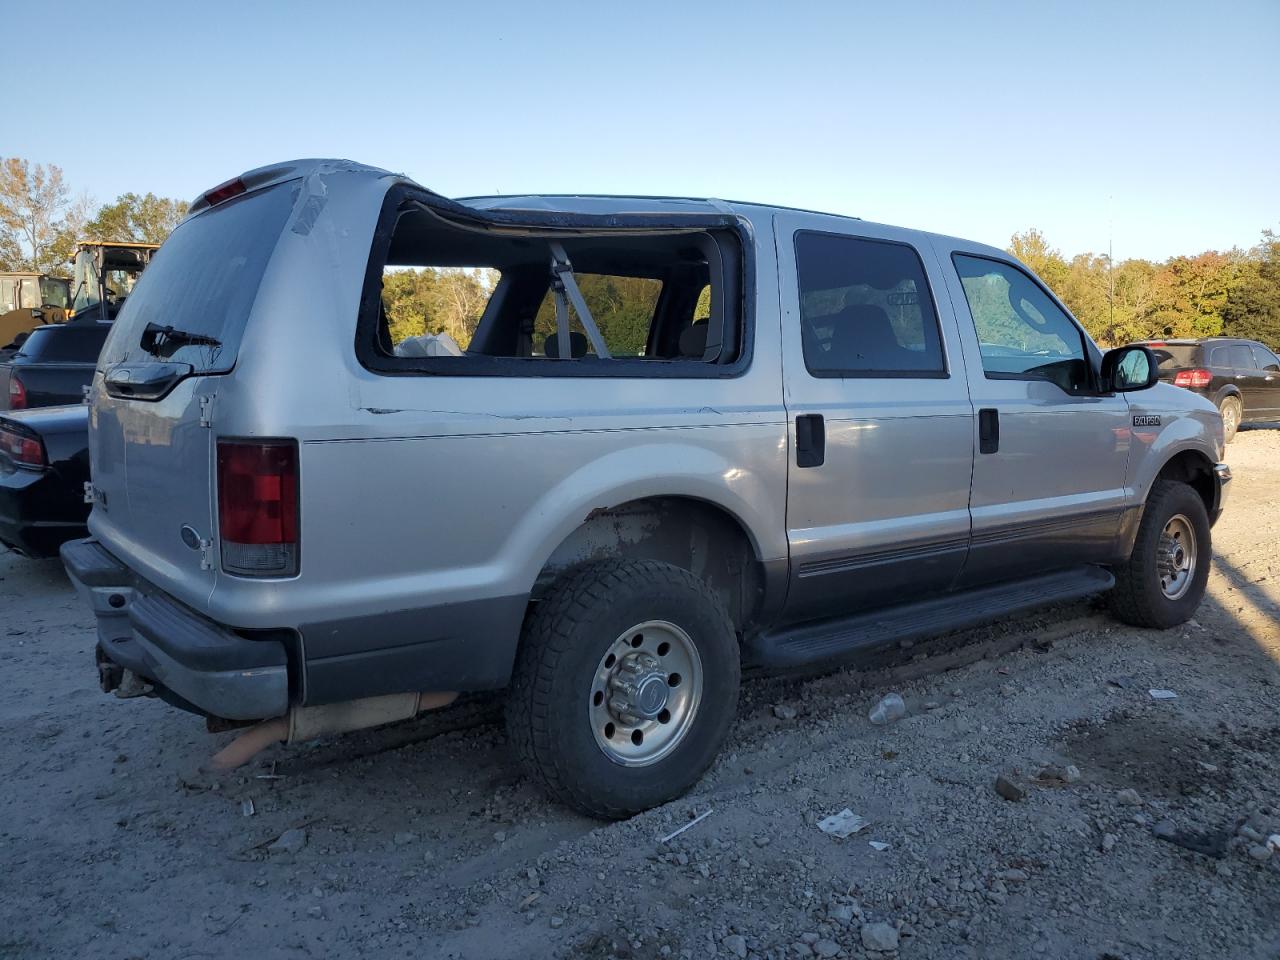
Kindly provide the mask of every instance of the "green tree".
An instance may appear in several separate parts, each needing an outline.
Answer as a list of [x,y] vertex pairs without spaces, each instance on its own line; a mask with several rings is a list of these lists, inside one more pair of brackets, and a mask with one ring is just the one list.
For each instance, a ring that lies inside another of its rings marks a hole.
[[1069,268],[1067,262],[1058,250],[1050,246],[1041,232],[1033,227],[1012,236],[1007,250],[1024,263],[1056,294],[1061,297],[1069,272]]
[[44,273],[62,273],[74,250],[74,244],[83,220],[83,202],[73,201],[61,169],[53,165],[32,164],[25,159],[11,157],[0,159],[0,256],[7,268]]
[[1222,312],[1224,332],[1229,335],[1258,340],[1280,352],[1280,235],[1266,229],[1260,244],[1249,252],[1234,283],[1229,290]]
[[152,193],[141,195],[131,192],[122,195],[113,203],[101,206],[92,220],[86,224],[85,231],[89,239],[104,241],[117,240],[156,243],[162,243],[187,213],[188,205],[185,201],[159,197]]

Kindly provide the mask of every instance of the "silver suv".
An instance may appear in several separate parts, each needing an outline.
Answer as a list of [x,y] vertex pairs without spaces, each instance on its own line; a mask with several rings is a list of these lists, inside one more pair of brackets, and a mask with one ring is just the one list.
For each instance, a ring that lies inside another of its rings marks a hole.
[[1222,419],[1210,401],[1158,381],[1157,362],[1143,345],[1102,353],[1049,290],[1006,252],[976,243],[821,213],[715,200],[571,196],[444,198],[400,176],[349,162],[306,160],[255,170],[202,195],[136,285],[102,353],[91,390],[92,536],[62,548],[67,569],[98,616],[97,662],[105,690],[159,696],[212,721],[265,721],[215,760],[237,764],[263,743],[392,722],[466,691],[506,689],[510,741],[531,774],[555,796],[592,816],[624,817],[682,794],[713,761],[733,720],[742,665],[778,668],[852,658],[871,646],[955,629],[1034,606],[1109,590],[1121,620],[1158,628],[1186,621],[1203,596],[1211,557],[1210,530],[1226,498]]

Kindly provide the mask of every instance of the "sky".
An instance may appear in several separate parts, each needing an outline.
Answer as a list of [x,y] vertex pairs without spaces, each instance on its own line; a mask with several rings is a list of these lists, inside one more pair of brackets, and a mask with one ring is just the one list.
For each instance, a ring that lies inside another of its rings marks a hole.
[[1153,259],[1256,244],[1263,228],[1280,229],[1280,0],[1125,2],[738,2],[354,2],[158,3],[138,0],[109,15],[100,2],[19,0],[5,6],[6,37],[59,38],[60,55],[30,49],[27,72],[7,69],[5,101],[39,109],[12,109],[0,135],[0,154],[61,167],[73,188],[102,203],[128,191],[189,199],[246,169],[297,157],[342,157],[401,172],[445,196],[562,192],[706,196],[799,206],[1007,245],[1013,232],[1035,227],[1068,256],[1087,251]]

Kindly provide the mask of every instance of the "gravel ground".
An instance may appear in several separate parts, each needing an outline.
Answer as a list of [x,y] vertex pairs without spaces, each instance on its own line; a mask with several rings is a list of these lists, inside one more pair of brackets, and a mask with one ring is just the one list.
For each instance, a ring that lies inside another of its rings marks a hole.
[[[212,790],[183,775],[231,736],[209,737],[201,721],[150,700],[115,701],[96,690],[91,621],[56,564],[0,555],[0,662],[9,681],[0,693],[0,768],[4,774],[0,845],[0,957],[157,958],[376,956],[495,958],[895,957],[912,958],[1275,958],[1280,956],[1280,855],[1265,845],[1280,819],[1280,430],[1249,430],[1230,446],[1234,499],[1218,528],[1210,596],[1191,625],[1165,633],[1122,628],[1096,603],[1083,603],[878,655],[862,669],[814,677],[749,679],[735,730],[720,762],[689,797],[621,824],[597,824],[550,804],[514,770],[492,700],[472,700],[412,723],[267,753],[234,781]],[[908,716],[884,728],[870,725],[866,712],[891,689],[905,698]],[[871,824],[842,840],[820,831],[818,821],[847,807]],[[1153,699],[1151,688],[1174,690],[1176,699]],[[710,812],[666,844],[660,838]]]

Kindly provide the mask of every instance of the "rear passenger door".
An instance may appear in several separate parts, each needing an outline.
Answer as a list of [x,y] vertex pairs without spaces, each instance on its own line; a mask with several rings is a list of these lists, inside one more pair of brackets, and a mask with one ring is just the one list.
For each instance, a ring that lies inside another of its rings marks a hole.
[[973,417],[952,316],[928,242],[920,234],[816,215],[781,213],[776,218],[783,339],[785,398],[789,422],[790,453],[787,516],[791,576],[786,615],[796,621],[907,601],[950,588],[964,563],[969,537],[968,491],[973,457]]
[[1263,372],[1254,357],[1250,344],[1246,343],[1231,343],[1226,348],[1228,359],[1234,375],[1235,382],[1242,394],[1244,405],[1244,415],[1242,419],[1246,421],[1265,416],[1265,408],[1269,399]]
[[1251,348],[1261,374],[1261,379],[1258,390],[1260,398],[1254,415],[1268,419],[1280,419],[1280,359],[1268,349],[1258,344],[1252,344]]
[[938,255],[948,268],[947,281],[956,308],[977,424],[971,502],[973,533],[969,556],[960,584],[968,586],[1110,559],[1122,512],[1127,503],[1126,470],[1133,435],[1129,407],[1123,395],[1101,395],[1094,389],[1096,349],[1057,301],[1023,268],[989,252],[938,239]]

